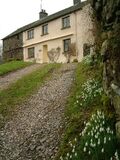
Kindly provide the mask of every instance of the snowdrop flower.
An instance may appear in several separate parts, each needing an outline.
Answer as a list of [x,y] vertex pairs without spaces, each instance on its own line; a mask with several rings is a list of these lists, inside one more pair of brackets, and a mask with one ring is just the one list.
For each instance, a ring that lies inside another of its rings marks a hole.
[[83,151],[86,152],[86,147],[84,147]]
[[91,132],[91,136],[93,136],[93,132]]
[[91,151],[89,151],[88,153],[90,156],[91,152]]
[[71,142],[70,144],[71,148],[73,146]]
[[79,103],[78,99],[77,102],[78,103]]
[[111,137],[110,136],[108,140],[111,141]]
[[104,148],[102,148],[101,152],[104,153]]
[[69,153],[67,153],[67,157],[69,157]]
[[85,146],[88,146],[88,142],[87,143],[86,141]]
[[100,145],[100,139],[98,139],[98,145]]
[[118,153],[116,150],[115,154],[116,160],[119,160]]
[[75,142],[77,142],[77,138],[75,138]]
[[75,154],[75,157],[77,157],[77,151]]
[[73,148],[72,153],[76,152],[75,151],[75,148]]
[[75,149],[75,146],[72,147]]
[[63,157],[61,155],[60,160],[63,160]]
[[110,133],[110,128],[108,127],[107,129],[107,133]]
[[104,144],[106,144],[106,137],[104,137]]
[[70,155],[70,159],[72,159],[72,155]]
[[95,136],[96,140],[98,137],[97,133]]
[[88,132],[88,136],[90,136],[90,132]]
[[96,147],[96,144],[93,144],[93,147]]

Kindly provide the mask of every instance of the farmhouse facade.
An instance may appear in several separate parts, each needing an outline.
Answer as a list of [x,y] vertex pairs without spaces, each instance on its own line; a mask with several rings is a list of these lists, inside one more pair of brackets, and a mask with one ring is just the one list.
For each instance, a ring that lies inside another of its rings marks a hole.
[[71,61],[71,62],[75,60],[81,61],[83,57],[84,53],[84,45],[88,44],[88,46],[94,44],[94,37],[92,32],[93,24],[92,20],[90,15],[92,11],[90,4],[86,2],[80,2],[80,0],[74,0],[74,4],[73,6],[58,12],[52,15],[48,16],[48,15],[45,10],[42,10],[39,15],[39,20],[30,24],[27,25],[17,30],[3,39],[3,56],[5,60],[8,57],[19,59],[24,59],[24,61],[35,61],[38,63],[47,63],[52,62],[65,63],[69,61]]

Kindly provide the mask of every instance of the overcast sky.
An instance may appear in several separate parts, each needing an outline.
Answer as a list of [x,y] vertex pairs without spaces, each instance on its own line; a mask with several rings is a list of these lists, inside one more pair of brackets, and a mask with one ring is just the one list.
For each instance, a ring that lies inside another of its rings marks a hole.
[[[17,29],[21,27],[34,21],[38,20],[39,16],[39,15],[41,0],[1,0],[0,5],[0,39],[4,38],[6,36]],[[70,6],[73,5],[73,0],[42,0],[43,7],[41,7],[47,11],[49,15],[61,10]]]

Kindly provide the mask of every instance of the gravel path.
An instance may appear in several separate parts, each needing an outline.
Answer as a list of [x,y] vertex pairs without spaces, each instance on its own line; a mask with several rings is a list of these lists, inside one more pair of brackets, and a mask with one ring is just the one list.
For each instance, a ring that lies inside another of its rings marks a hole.
[[45,66],[42,64],[36,64],[29,66],[22,69],[18,70],[14,72],[12,72],[4,76],[0,76],[0,90],[6,89],[11,83],[15,82],[19,79],[26,75],[27,74],[31,73],[36,70],[40,67]]
[[53,73],[52,79],[47,82],[42,86],[40,88],[36,94],[35,94],[18,107],[17,108],[12,118],[0,131],[0,160],[53,160],[57,152],[62,133],[64,124],[65,126],[64,110],[65,104],[68,97],[69,93],[74,77],[74,73],[76,66],[75,64],[64,64],[58,71]]

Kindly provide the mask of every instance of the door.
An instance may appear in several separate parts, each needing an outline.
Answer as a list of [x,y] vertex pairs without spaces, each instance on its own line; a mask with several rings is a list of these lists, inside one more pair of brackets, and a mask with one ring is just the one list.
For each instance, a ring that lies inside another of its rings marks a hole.
[[43,45],[43,63],[48,63],[48,53],[47,55],[48,50],[48,46],[47,45]]

